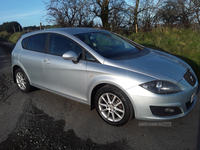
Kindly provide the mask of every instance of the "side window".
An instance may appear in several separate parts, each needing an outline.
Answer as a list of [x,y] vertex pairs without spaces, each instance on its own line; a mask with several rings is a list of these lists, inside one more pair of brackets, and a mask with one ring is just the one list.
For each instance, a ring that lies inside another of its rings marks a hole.
[[29,37],[28,43],[27,45],[27,49],[39,52],[44,52],[45,48],[45,45],[47,34],[45,33],[41,34],[37,34]]
[[52,34],[50,35],[49,48],[49,53],[52,54],[56,55],[61,56],[66,52],[69,51],[73,51],[78,55],[80,55],[82,52],[82,48],[77,44],[73,41],[64,36],[57,34]]
[[22,40],[22,46],[25,50],[27,45],[28,39],[28,37]]
[[96,61],[89,53],[85,51],[85,58],[87,61],[91,61],[96,62]]

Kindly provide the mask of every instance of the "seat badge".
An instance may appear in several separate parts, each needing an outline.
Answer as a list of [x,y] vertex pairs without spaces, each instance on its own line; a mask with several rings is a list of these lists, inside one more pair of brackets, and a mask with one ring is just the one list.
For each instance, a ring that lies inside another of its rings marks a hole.
[[191,75],[190,77],[191,81],[194,81],[193,77]]

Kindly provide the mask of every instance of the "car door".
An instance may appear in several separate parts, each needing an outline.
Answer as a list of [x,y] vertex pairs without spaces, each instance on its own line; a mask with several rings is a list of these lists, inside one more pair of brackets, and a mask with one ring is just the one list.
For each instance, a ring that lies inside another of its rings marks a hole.
[[47,35],[46,33],[41,33],[43,34],[36,34],[31,36],[24,39],[23,38],[22,45],[23,49],[20,55],[20,61],[24,68],[23,68],[29,77],[31,84],[38,87],[45,87],[46,89],[46,81],[44,76],[43,63],[44,54],[45,50],[45,46]]
[[85,101],[85,103],[87,99],[86,96],[86,92],[87,90],[85,85],[86,83],[86,66],[87,62],[82,60],[81,59],[78,63],[74,63],[70,60],[66,60],[62,58],[62,56],[65,52],[69,51],[73,51],[77,53],[77,55],[81,55],[82,51],[82,48],[76,43],[70,39],[64,36],[57,34],[50,34],[49,45],[49,50],[48,54],[45,54],[44,59],[44,68],[45,74],[47,81],[47,88],[61,95],[65,96],[70,97],[79,101]]

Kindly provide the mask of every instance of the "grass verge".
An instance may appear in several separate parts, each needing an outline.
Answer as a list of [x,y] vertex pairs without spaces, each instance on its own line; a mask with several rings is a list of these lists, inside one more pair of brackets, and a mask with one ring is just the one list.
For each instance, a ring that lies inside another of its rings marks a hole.
[[23,33],[24,32],[16,32],[12,34],[9,33],[5,31],[1,31],[3,32],[0,32],[0,39],[14,43],[16,43]]
[[22,35],[24,33],[20,32],[16,32],[10,36],[8,40],[9,41],[13,43],[16,43]]
[[3,32],[0,32],[0,39],[2,39],[8,41],[8,40],[10,36],[11,35],[7,32],[5,31],[1,31]]

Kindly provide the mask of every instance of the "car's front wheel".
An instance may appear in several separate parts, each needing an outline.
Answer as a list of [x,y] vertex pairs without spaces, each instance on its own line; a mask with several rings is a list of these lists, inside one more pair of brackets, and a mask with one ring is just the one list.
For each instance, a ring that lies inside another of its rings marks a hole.
[[119,89],[113,86],[105,86],[98,90],[98,91],[95,97],[95,106],[98,113],[101,117],[103,120],[112,125],[118,126],[126,124],[126,123],[132,119],[133,113],[133,108],[131,103],[127,96],[126,96],[124,92],[123,92]]
[[15,77],[17,85],[21,91],[25,93],[30,91],[31,90],[31,86],[27,77],[23,70],[20,68],[18,68],[15,72]]

